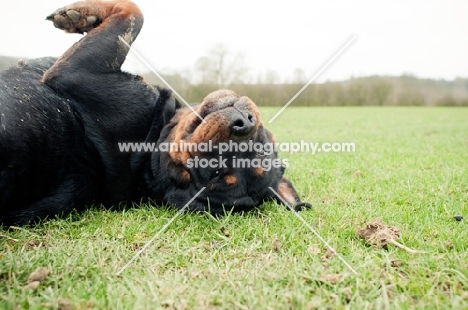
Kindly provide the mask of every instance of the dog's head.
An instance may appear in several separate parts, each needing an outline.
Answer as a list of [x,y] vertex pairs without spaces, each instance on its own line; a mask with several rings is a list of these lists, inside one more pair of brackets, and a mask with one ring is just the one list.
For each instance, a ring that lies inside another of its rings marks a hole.
[[217,214],[226,210],[250,210],[268,200],[273,199],[281,201],[271,189],[278,193],[284,201],[298,209],[309,204],[301,202],[293,186],[283,175],[286,165],[277,155],[274,146],[275,138],[262,124],[257,106],[249,98],[239,96],[230,90],[219,90],[208,95],[202,103],[193,107],[198,115],[188,108],[179,109],[169,124],[165,126],[158,142],[159,153],[153,154],[151,163],[154,179],[153,192],[164,193],[161,200],[170,204],[174,204],[179,208],[183,207],[204,187],[206,188],[190,203],[189,210],[205,210]]

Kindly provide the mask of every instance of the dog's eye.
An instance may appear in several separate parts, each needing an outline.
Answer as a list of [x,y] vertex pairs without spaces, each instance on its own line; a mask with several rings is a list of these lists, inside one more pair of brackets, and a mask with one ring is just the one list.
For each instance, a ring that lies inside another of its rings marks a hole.
[[217,170],[215,171],[211,174],[210,180],[211,179],[213,179],[219,177],[220,173],[220,172],[221,171]]

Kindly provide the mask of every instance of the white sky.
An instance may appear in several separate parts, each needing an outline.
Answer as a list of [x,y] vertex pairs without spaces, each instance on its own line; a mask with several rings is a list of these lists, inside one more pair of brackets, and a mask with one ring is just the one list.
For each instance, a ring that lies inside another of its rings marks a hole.
[[[290,76],[295,68],[302,68],[310,79],[353,35],[358,37],[341,56],[323,73],[318,81],[347,79],[352,76],[413,74],[419,77],[452,79],[456,77],[468,77],[468,0],[428,0],[424,1],[410,0],[379,1],[375,0],[272,1],[239,0],[230,2],[213,0],[181,1],[152,1],[135,0],[145,15],[145,25],[133,47],[151,64],[158,70],[191,68],[196,60],[217,43],[225,43],[234,53],[243,52],[253,77],[257,72],[272,69],[284,76]],[[28,57],[57,56],[63,53],[71,44],[79,39],[79,35],[68,35],[54,28],[45,18],[48,14],[73,1],[53,0],[41,1],[33,0],[15,1],[1,0],[0,7],[2,14],[0,21],[1,36],[0,55]],[[129,56],[126,69],[134,71],[138,68],[145,69],[135,56]]]

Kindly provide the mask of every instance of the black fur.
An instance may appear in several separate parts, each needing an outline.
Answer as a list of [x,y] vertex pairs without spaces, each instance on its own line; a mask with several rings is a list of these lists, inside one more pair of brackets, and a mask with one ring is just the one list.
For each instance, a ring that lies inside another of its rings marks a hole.
[[[143,23],[143,15],[132,2],[89,2],[90,9],[79,6],[70,8],[86,14],[96,14],[99,21],[91,31],[58,59],[44,58],[20,62],[14,67],[0,73],[0,225],[24,224],[33,220],[81,210],[94,204],[113,205],[150,198],[159,203],[170,203],[182,208],[202,186],[208,188],[194,203],[193,209],[203,210],[209,207],[211,211],[220,212],[223,206],[247,210],[259,205],[266,199],[274,198],[268,187],[279,188],[279,184],[285,184],[289,203],[301,202],[290,182],[281,177],[284,169],[274,169],[256,178],[252,169],[221,171],[186,169],[175,163],[167,153],[132,153],[120,152],[118,142],[163,142],[171,139],[171,131],[181,120],[174,117],[182,109],[170,91],[149,85],[139,77],[119,70],[129,49],[119,40],[120,35],[131,44],[138,34]],[[271,141],[271,133],[262,127],[244,139]],[[237,177],[236,186],[229,186],[221,177],[229,174]],[[54,21],[54,16],[65,16],[70,7],[65,7],[47,18]],[[205,111],[219,113],[220,107],[214,105]],[[228,156],[255,157],[255,153],[236,154]],[[190,173],[190,180],[182,179],[181,172]],[[63,29],[60,18],[55,21],[56,26]],[[231,103],[222,108],[232,109],[235,103]],[[78,27],[68,32],[83,32]],[[246,110],[235,109],[241,113],[251,113]],[[196,122],[189,134],[201,123]]]
[[[0,222],[7,224],[25,223],[34,218],[80,210],[93,203],[111,205],[137,198],[143,171],[148,164],[139,160],[140,154],[120,153],[118,147],[118,141],[144,141],[148,135],[157,137],[165,123],[172,117],[178,105],[169,92],[142,83],[139,77],[124,73],[117,73],[113,82],[110,76],[106,82],[97,84],[96,90],[108,95],[109,101],[96,102],[88,90],[76,84],[75,91],[87,93],[86,99],[77,101],[76,97],[67,93],[58,94],[47,85],[38,83],[44,73],[56,60],[51,58],[42,58],[20,64],[0,74],[1,85],[0,90]],[[83,79],[89,79],[89,75],[83,75]],[[121,89],[120,96],[114,95]],[[129,86],[133,90],[127,92]]]

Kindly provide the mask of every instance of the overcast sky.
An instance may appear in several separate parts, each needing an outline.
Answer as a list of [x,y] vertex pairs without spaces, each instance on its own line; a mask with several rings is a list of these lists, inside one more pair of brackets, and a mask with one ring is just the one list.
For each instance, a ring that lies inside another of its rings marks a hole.
[[[242,52],[253,76],[261,71],[274,70],[284,76],[290,76],[295,68],[302,68],[309,79],[354,35],[356,39],[323,73],[318,81],[347,79],[352,76],[413,74],[419,77],[452,79],[456,77],[468,77],[468,1],[430,0],[426,1],[408,0],[379,1],[373,0],[343,0],[309,1],[300,0],[272,1],[239,0],[230,2],[210,0],[186,1],[151,1],[135,0],[145,14],[145,25],[133,47],[153,66],[158,70],[189,68],[215,44],[222,43],[227,45],[233,53]],[[59,56],[81,35],[68,35],[52,27],[52,23],[44,20],[47,15],[70,1],[54,0],[41,1],[33,0],[15,1],[1,0],[0,7],[2,14],[0,21],[1,36],[0,55],[28,57]],[[127,70],[144,67],[135,56],[127,58]]]

